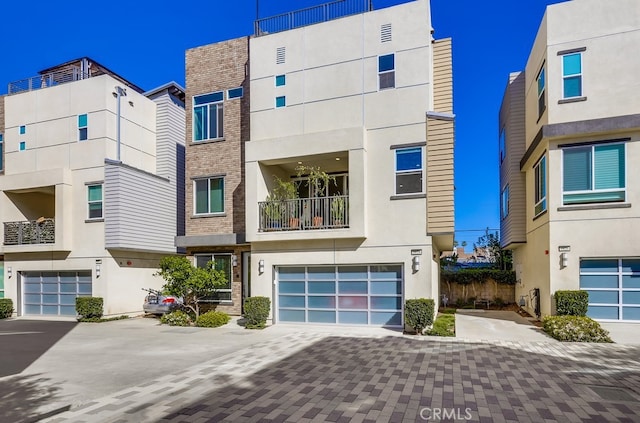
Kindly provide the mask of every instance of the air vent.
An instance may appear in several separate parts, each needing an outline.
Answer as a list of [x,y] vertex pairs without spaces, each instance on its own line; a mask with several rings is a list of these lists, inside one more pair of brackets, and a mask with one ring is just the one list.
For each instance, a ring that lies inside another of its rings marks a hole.
[[285,62],[285,55],[286,51],[285,47],[278,47],[276,53],[276,64],[284,64]]
[[381,25],[380,35],[382,44],[383,43],[392,41],[392,24],[389,23]]

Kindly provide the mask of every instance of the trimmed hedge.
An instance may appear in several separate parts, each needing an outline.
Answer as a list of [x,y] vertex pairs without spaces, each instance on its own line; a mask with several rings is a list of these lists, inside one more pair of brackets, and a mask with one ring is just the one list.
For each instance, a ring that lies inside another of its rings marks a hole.
[[195,325],[198,327],[202,327],[213,328],[222,326],[228,323],[231,319],[229,315],[223,312],[219,311],[210,311],[200,315],[197,319]]
[[556,291],[554,295],[556,304],[556,314],[560,316],[586,316],[588,308],[588,304],[589,300],[587,291],[575,290],[559,290],[561,291]]
[[467,285],[475,282],[478,283],[483,283],[489,279],[495,280],[498,284],[514,285],[516,282],[516,278],[515,271],[509,270],[485,269],[461,269],[456,271],[444,270],[441,271],[441,280],[445,282],[455,283],[463,285]]
[[162,324],[166,324],[170,326],[191,326],[192,321],[188,314],[183,311],[178,310],[162,315],[160,320]]
[[0,319],[11,317],[11,316],[13,312],[13,303],[11,299],[2,298],[4,299],[0,299]]
[[75,307],[77,314],[82,318],[86,319],[97,318],[101,318],[103,315],[103,298],[99,297],[77,297]]
[[587,317],[581,316],[547,316],[542,319],[543,329],[547,333],[552,337],[560,341],[569,342],[588,342],[609,343],[614,342],[610,339],[608,331],[602,328],[599,323]]
[[435,303],[433,299],[419,298],[421,299],[408,299],[405,303],[405,320],[407,325],[413,329],[419,336],[423,333],[424,329],[432,325],[434,320]]
[[250,329],[261,329],[265,327],[270,310],[270,300],[268,297],[260,296],[250,297],[245,299],[244,306],[245,328]]

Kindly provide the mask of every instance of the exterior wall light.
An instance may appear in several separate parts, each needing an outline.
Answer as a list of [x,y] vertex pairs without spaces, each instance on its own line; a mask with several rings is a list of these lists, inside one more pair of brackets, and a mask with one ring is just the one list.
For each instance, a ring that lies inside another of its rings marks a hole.
[[101,273],[101,260],[99,259],[97,260],[96,261],[95,266],[96,276],[97,278],[100,277]]
[[236,256],[235,254],[231,256],[232,264],[233,267],[236,267],[238,264],[238,259],[237,254]]
[[560,255],[560,267],[563,268],[567,267],[568,263],[568,256],[566,252],[562,252]]
[[417,256],[417,255],[412,258],[412,269],[414,272],[418,272],[420,269],[420,256]]
[[264,261],[262,258],[258,263],[258,270],[259,274],[263,274],[264,272]]
[[8,266],[10,267],[7,267],[7,277],[10,278],[12,277],[12,267]]

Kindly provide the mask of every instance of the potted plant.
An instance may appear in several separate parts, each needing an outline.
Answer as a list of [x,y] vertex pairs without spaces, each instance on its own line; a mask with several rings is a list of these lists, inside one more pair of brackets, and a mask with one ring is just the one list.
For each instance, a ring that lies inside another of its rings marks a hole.
[[319,167],[299,165],[296,169],[298,173],[298,177],[306,177],[308,180],[309,188],[309,192],[313,195],[314,201],[312,204],[313,218],[312,222],[314,227],[322,226],[323,222],[323,205],[327,197],[329,184],[332,183],[337,186],[336,180],[335,176],[328,174]]
[[277,227],[282,227],[288,218],[288,227],[294,229],[300,228],[299,215],[297,200],[299,196],[297,182],[292,180],[286,181],[276,176],[274,179],[275,186],[267,197],[267,203],[265,207],[265,212],[268,218],[272,222],[277,222]]
[[263,210],[266,221],[264,227],[268,230],[272,230],[280,228],[282,220],[283,212],[282,203],[276,196],[272,194],[268,194],[266,198],[265,203]]
[[331,199],[331,211],[332,221],[334,226],[341,226],[345,217],[345,200],[343,196],[338,196]]

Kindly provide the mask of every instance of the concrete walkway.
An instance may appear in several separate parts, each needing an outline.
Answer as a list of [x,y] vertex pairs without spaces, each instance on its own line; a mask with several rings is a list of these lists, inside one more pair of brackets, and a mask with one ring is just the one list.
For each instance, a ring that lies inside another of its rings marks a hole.
[[536,342],[558,342],[546,335],[541,329],[534,325],[527,319],[512,311],[480,310],[476,309],[472,310],[467,310],[459,309],[456,314],[456,337],[462,339],[492,341],[498,340],[511,341]]

